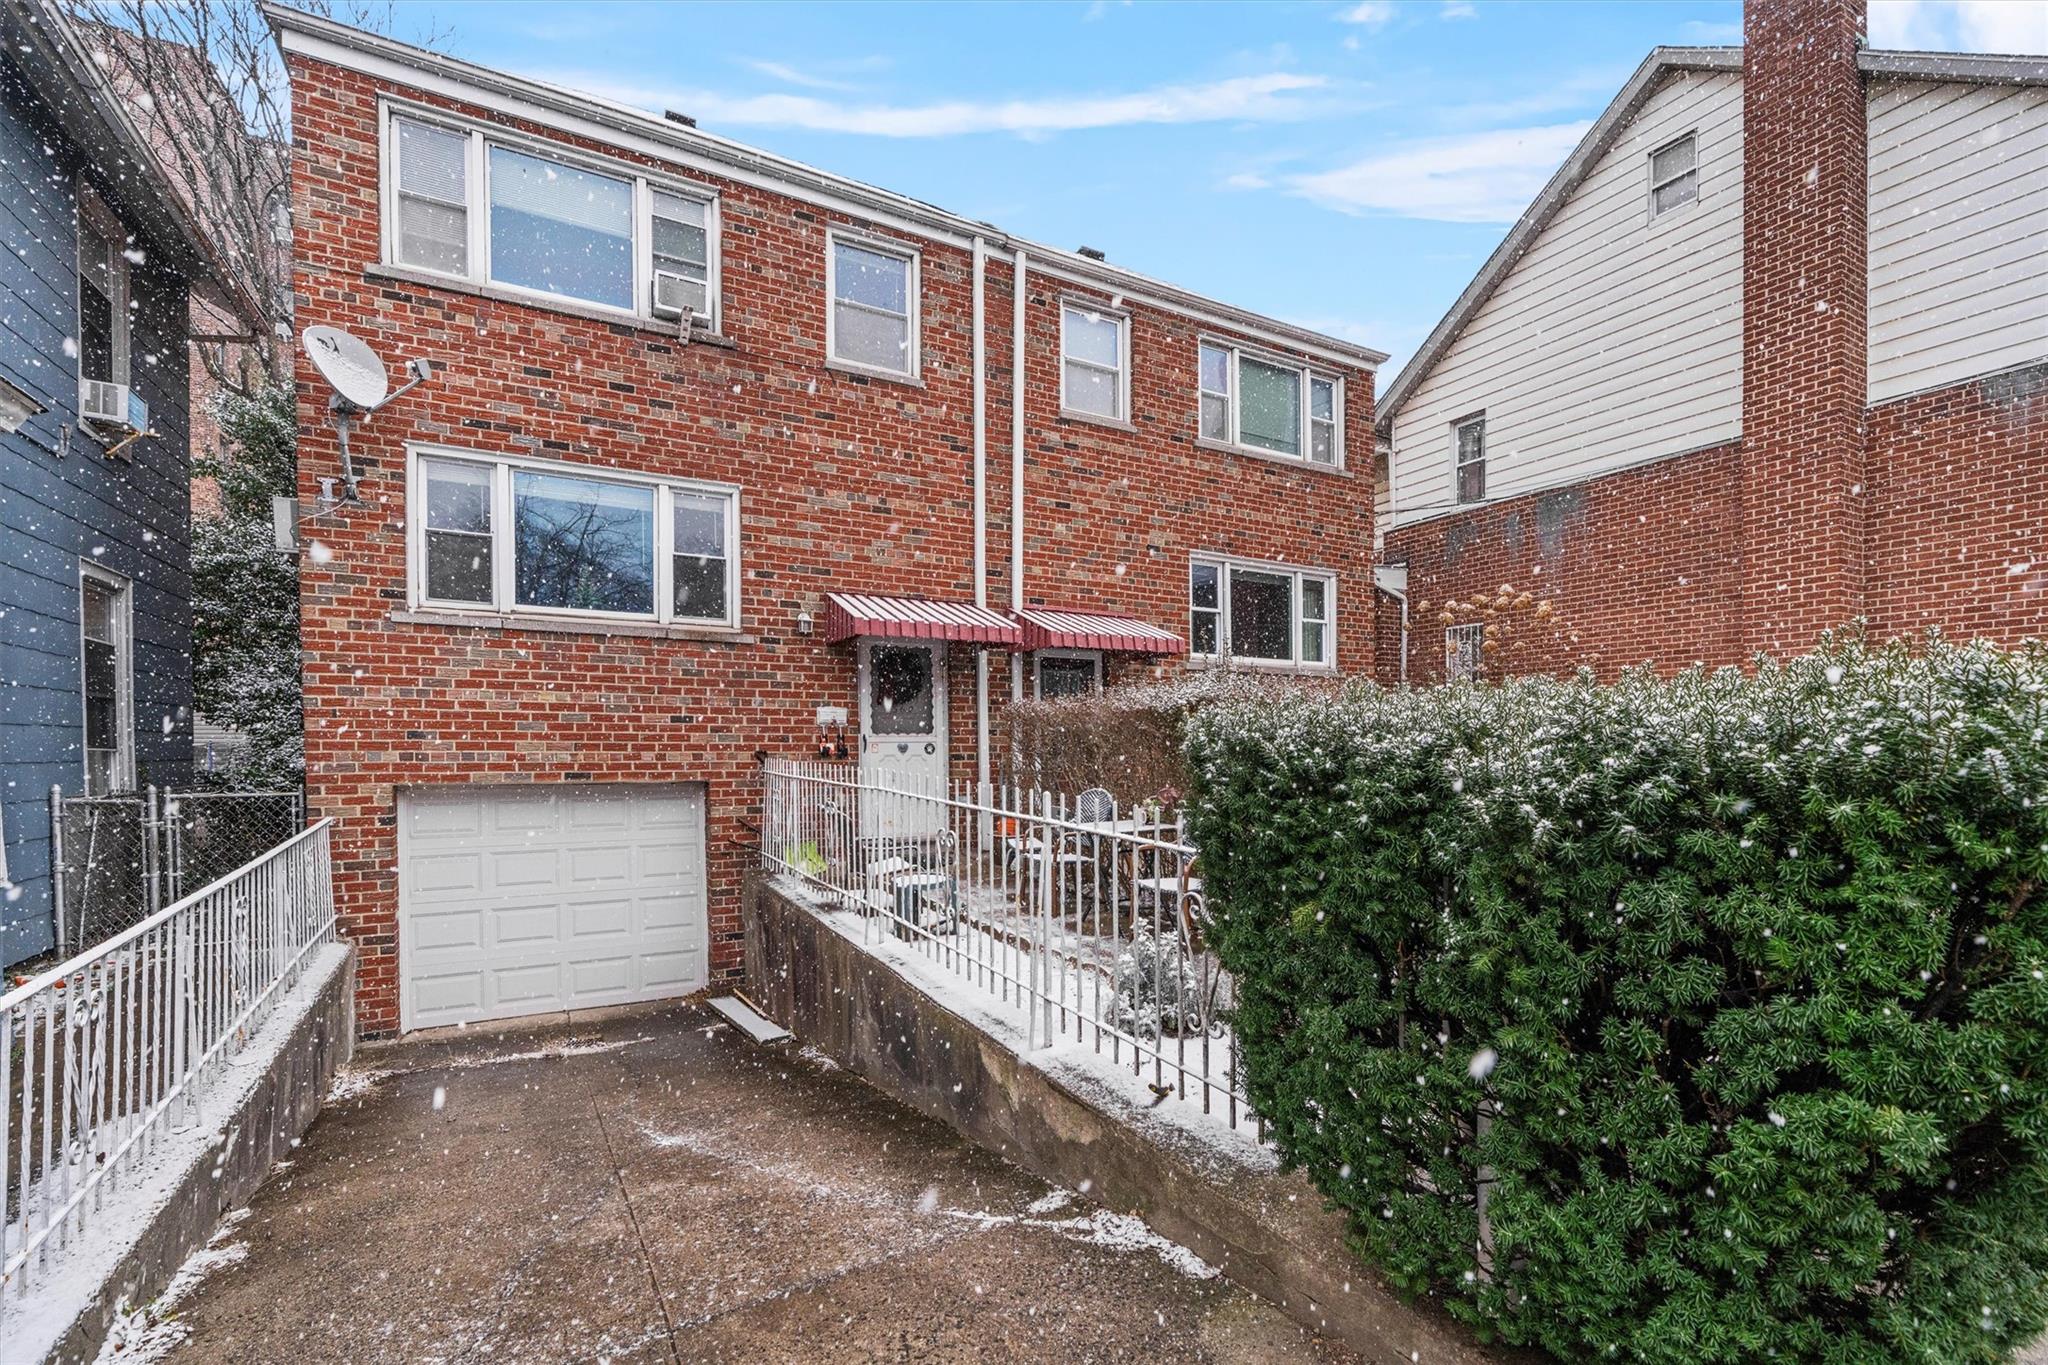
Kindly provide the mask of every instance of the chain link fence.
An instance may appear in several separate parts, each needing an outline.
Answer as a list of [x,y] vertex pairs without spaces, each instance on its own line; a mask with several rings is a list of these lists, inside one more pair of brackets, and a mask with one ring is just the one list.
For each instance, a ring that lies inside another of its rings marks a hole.
[[303,794],[296,791],[228,792],[169,792],[151,786],[140,792],[100,797],[66,796],[56,787],[51,792],[53,904],[59,958],[80,951],[140,922],[154,911],[220,879],[285,841],[304,826]]

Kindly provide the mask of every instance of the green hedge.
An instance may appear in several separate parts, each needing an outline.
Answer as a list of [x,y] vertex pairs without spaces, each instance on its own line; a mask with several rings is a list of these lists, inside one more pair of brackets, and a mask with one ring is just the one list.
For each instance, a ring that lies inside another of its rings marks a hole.
[[1541,1346],[1567,1360],[1997,1361],[2041,1331],[2048,1307],[2048,652],[1933,643],[1917,656],[1841,642],[1787,665],[1595,684],[1586,678],[1223,705],[1195,717],[1188,738],[1217,952],[1238,977],[1237,1022],[1253,1098],[1287,1157],[1350,1214],[1361,1249],[1406,1290],[1437,1295],[1488,1337]]

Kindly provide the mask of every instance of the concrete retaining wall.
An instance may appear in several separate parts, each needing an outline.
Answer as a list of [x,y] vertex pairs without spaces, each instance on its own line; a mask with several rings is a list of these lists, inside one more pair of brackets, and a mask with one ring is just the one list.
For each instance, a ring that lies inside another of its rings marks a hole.
[[1429,1306],[1406,1303],[1347,1249],[1345,1223],[1300,1174],[1245,1168],[1207,1153],[1164,1145],[1100,1103],[1092,1103],[1057,1077],[1020,1060],[1015,1051],[943,1006],[757,873],[744,891],[745,957],[749,995],[773,1020],[896,1098],[1058,1185],[1082,1190],[1107,1207],[1139,1215],[1159,1234],[1180,1243],[1316,1332],[1343,1340],[1374,1362],[1428,1361],[1438,1365],[1500,1365],[1529,1357],[1475,1345],[1463,1329]]
[[139,1229],[121,1237],[108,1221],[95,1224],[105,1238],[66,1255],[23,1301],[27,1321],[0,1322],[0,1336],[10,1340],[8,1360],[41,1358],[66,1364],[94,1361],[117,1314],[157,1298],[191,1254],[207,1244],[224,1214],[246,1203],[277,1161],[285,1158],[318,1113],[336,1068],[350,1056],[353,1038],[354,952],[338,943],[318,952],[301,981],[236,1056],[218,1064],[200,1107],[196,1128],[171,1134],[148,1168],[124,1180],[107,1197],[130,1199],[145,1210],[136,1219]]

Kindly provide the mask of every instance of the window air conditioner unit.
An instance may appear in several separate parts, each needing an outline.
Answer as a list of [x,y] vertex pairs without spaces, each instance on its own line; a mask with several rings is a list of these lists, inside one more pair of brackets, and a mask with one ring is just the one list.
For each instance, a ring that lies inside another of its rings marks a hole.
[[148,426],[148,407],[146,401],[128,386],[109,381],[85,379],[81,387],[81,417],[86,421],[124,427],[134,431],[145,431]]
[[653,312],[659,317],[686,318],[695,312],[692,300],[702,287],[701,283],[681,274],[658,270],[654,274],[654,293]]

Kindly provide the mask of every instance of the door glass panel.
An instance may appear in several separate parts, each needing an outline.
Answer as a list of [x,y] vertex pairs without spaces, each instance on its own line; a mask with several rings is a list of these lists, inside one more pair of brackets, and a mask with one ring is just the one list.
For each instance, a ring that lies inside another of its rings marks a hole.
[[933,656],[930,648],[919,646],[876,645],[870,650],[869,711],[869,732],[886,735],[929,735],[934,729]]

